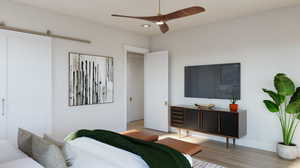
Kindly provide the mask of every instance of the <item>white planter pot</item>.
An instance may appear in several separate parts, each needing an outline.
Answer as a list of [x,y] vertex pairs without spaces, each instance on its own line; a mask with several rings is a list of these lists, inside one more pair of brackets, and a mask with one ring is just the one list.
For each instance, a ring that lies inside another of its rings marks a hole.
[[278,156],[282,158],[283,159],[289,160],[293,160],[297,159],[298,155],[298,149],[296,145],[292,146],[288,146],[281,143],[278,143],[277,146],[277,152]]

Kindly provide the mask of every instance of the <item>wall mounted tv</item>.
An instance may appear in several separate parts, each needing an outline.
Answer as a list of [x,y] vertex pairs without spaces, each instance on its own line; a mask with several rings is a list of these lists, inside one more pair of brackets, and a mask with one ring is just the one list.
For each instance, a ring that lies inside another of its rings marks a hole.
[[185,66],[185,97],[198,98],[224,99],[229,99],[234,96],[240,99],[240,81],[241,77],[240,72],[240,63],[233,63],[231,64],[223,64],[211,65],[189,66]]

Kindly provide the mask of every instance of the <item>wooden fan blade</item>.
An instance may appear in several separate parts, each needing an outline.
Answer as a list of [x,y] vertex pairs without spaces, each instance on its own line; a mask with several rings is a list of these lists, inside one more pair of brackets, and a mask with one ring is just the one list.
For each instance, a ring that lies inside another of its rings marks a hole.
[[192,7],[180,10],[177,11],[169,14],[163,15],[164,19],[164,21],[167,21],[180,18],[189,16],[193,15],[198,14],[205,11],[205,8],[199,6],[196,6]]
[[169,31],[169,26],[165,23],[161,25],[159,25],[160,27],[160,29],[162,33],[167,33],[165,32]]
[[140,17],[132,16],[118,15],[114,14],[111,16],[117,17],[130,18],[135,19],[139,19],[148,21],[153,22],[158,22],[163,20],[164,18],[164,16],[160,15],[162,16],[150,16]]

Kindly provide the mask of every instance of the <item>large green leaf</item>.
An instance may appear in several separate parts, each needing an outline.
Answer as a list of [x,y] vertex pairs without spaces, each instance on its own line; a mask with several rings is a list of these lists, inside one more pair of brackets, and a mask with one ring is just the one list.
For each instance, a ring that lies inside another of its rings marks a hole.
[[269,100],[265,100],[263,101],[265,105],[269,111],[274,113],[275,112],[279,112],[279,106],[277,105],[273,102]]
[[289,79],[285,74],[281,73],[280,73],[276,75],[274,79],[274,84],[277,91],[279,95],[285,96],[289,96],[293,94],[295,91],[295,86],[292,80]]
[[262,90],[269,95],[278,106],[280,106],[284,101],[285,100],[285,96],[283,96],[278,94],[273,91],[265,89]]
[[291,103],[287,106],[286,111],[287,113],[292,114],[300,113],[300,100],[296,100],[298,101],[295,101]]
[[300,121],[300,113],[297,117],[297,119],[299,119]]
[[300,100],[300,88],[299,86],[296,90],[296,91],[291,98],[290,103]]

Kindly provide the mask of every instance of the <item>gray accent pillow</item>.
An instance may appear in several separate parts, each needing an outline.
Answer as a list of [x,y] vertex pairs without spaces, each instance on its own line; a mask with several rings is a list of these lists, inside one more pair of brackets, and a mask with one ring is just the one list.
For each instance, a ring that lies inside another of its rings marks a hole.
[[65,143],[63,142],[61,142],[57,140],[46,134],[45,133],[43,139],[51,143],[52,144],[56,145],[57,146],[62,149],[64,147]]
[[67,166],[70,167],[72,166],[72,164],[75,159],[75,155],[70,146],[71,145],[66,142],[64,142],[57,140],[46,134],[45,133],[43,139],[51,143],[52,144],[54,144],[59,147],[63,155]]
[[34,134],[21,128],[19,128],[18,135],[18,148],[24,153],[31,157],[32,157],[32,138]]
[[33,159],[37,161],[39,163],[46,168],[67,168],[64,157],[59,147],[39,137],[35,136],[33,136],[32,139],[32,149]]

